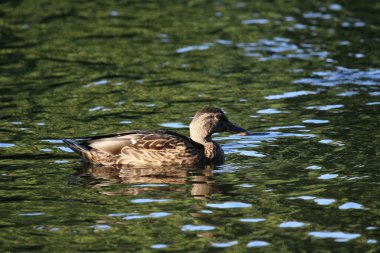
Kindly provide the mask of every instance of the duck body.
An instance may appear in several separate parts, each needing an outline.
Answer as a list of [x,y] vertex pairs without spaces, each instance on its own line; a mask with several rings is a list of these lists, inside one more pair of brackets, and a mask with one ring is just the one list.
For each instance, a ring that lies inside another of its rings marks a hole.
[[[147,131],[137,130],[127,132],[101,136],[79,138],[74,140],[68,139],[63,140],[67,145],[91,163],[107,165],[122,164],[134,166],[142,166],[146,165],[159,166],[175,165],[188,166],[199,166],[214,163],[220,164],[224,162],[224,153],[219,144],[215,143],[211,145],[204,146],[194,141],[189,138],[171,131],[160,130],[152,131]],[[205,153],[215,153],[215,156],[208,158]]]
[[101,136],[87,137],[63,140],[69,147],[91,163],[96,164],[109,165],[122,164],[132,166],[202,166],[209,164],[213,164],[218,165],[223,163],[225,159],[223,150],[220,145],[211,139],[212,133],[225,131],[240,132],[247,132],[247,131],[229,122],[221,110],[214,108],[204,108],[196,113],[190,125],[190,138],[171,131],[163,130],[159,130],[147,131],[139,130]]

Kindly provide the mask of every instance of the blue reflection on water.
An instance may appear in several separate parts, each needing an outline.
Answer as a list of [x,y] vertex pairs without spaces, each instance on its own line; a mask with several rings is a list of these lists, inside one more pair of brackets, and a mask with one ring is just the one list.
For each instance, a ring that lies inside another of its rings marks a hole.
[[254,240],[256,241],[252,241],[247,244],[247,246],[248,248],[261,247],[269,246],[271,244],[266,241]]
[[181,122],[164,122],[166,123],[161,123],[160,126],[170,128],[180,129],[183,128],[187,128],[189,127]]
[[339,209],[343,210],[352,209],[364,209],[364,206],[361,204],[353,202],[349,202],[345,203],[339,206]]
[[338,177],[340,175],[336,174],[322,174],[324,175],[320,175],[318,178],[318,179],[325,180],[333,179]]
[[202,225],[185,225],[183,226],[182,226],[181,230],[184,231],[207,231],[214,230],[215,228],[214,226]]
[[338,242],[346,242],[360,237],[361,235],[357,233],[347,233],[341,232],[319,231],[315,231],[313,232],[309,232],[308,234],[313,237],[324,239],[328,238],[333,239]]
[[252,223],[256,223],[261,222],[267,220],[264,218],[241,218],[240,220],[241,222]]
[[98,225],[94,225],[90,226],[90,228],[94,228],[96,230],[100,230],[100,231],[104,230],[108,230],[111,229],[111,226],[104,224],[96,224]]
[[9,143],[0,143],[0,148],[7,148],[15,146],[15,144]]
[[167,199],[134,199],[129,202],[136,203],[140,203],[138,204],[143,203],[141,204],[145,203],[149,203],[162,202],[168,202],[171,200]]
[[265,96],[265,99],[270,100],[283,99],[287,98],[291,98],[308,95],[313,95],[319,93],[315,91],[308,91],[302,90],[300,91],[296,91],[286,92],[282,94],[275,95],[271,95]]
[[288,222],[283,222],[278,226],[281,228],[296,228],[303,227],[307,225],[306,223],[295,221],[286,221]]
[[154,244],[150,246],[152,249],[163,249],[168,247],[168,245],[164,244]]
[[243,20],[241,23],[244,25],[253,25],[260,24],[258,25],[267,24],[269,23],[269,20],[267,19],[250,19],[246,20]]
[[336,201],[335,199],[319,198],[318,199],[314,199],[314,202],[318,204],[319,205],[329,205],[335,202]]
[[340,67],[337,67],[335,71],[325,71],[313,72],[312,77],[299,79],[292,82],[298,84],[308,84],[318,86],[324,86],[328,87],[347,84],[356,85],[367,86],[380,85],[380,69],[370,69],[366,71],[362,71],[357,69],[352,69]]
[[252,207],[252,205],[250,204],[245,203],[241,202],[225,202],[223,203],[210,203],[205,205],[212,208],[228,209],[233,208],[245,208]]
[[137,219],[154,218],[159,218],[169,216],[171,215],[171,213],[165,212],[155,212],[145,215],[129,214],[125,217],[123,217],[123,220],[132,220]]
[[43,212],[32,212],[30,213],[21,213],[17,215],[19,216],[41,216],[46,214]]
[[305,108],[308,109],[314,109],[322,111],[324,111],[340,108],[344,107],[344,105],[340,104],[334,104],[336,105],[332,105],[316,106],[309,106]]
[[220,248],[225,248],[233,246],[238,244],[238,241],[231,241],[227,242],[217,242],[211,243],[212,248],[213,247]]
[[266,109],[262,109],[257,111],[257,113],[262,114],[276,114],[285,113],[289,113],[285,111],[281,111],[277,109],[273,108],[268,108]]

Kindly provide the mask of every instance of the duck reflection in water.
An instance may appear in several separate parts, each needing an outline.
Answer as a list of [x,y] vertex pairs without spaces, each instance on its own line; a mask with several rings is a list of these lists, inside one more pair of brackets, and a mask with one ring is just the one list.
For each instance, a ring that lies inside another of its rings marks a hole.
[[[102,165],[96,165],[88,163],[83,163],[81,170],[76,176],[83,177],[92,177],[96,179],[104,179],[104,181],[93,184],[92,187],[100,189],[102,194],[111,195],[137,195],[153,189],[172,192],[179,191],[186,191],[186,189],[176,186],[190,184],[191,186],[191,196],[198,199],[206,199],[215,191],[212,171],[215,167],[211,165],[200,167],[191,168],[177,167],[132,167],[125,165],[110,165],[106,166]],[[116,185],[119,184],[130,184],[131,186],[121,191],[107,191],[107,186]]]

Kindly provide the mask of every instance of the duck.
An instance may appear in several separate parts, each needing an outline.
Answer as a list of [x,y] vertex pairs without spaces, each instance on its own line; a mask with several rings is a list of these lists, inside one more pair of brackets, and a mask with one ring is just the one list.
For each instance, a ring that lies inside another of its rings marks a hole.
[[71,139],[63,139],[64,143],[88,162],[92,164],[105,165],[122,165],[143,167],[148,166],[205,166],[210,164],[217,165],[223,164],[225,160],[225,156],[222,147],[216,142],[212,140],[212,134],[216,133],[225,132],[237,133],[243,135],[249,135],[248,131],[230,122],[222,110],[214,107],[206,107],[196,112],[190,124],[190,138],[169,130],[135,130],[126,132],[104,135],[88,137],[83,137]]

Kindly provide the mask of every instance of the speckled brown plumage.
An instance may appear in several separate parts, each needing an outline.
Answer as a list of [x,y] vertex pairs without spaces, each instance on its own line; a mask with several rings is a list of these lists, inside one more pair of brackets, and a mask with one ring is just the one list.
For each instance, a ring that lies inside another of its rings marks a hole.
[[211,135],[216,132],[228,131],[237,132],[247,132],[229,122],[225,115],[221,110],[214,108],[206,108],[197,112],[193,120],[190,125],[190,132],[191,138],[186,137],[171,131],[158,130],[156,131],[133,131],[122,133],[100,136],[63,140],[68,146],[90,162],[96,164],[110,165],[117,164],[123,164],[133,166],[171,166],[175,165],[186,166],[196,166],[208,164],[220,164],[224,162],[224,154],[222,149],[219,144],[211,140]]

